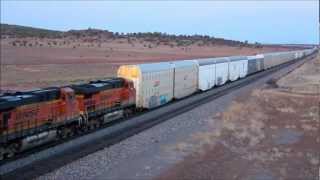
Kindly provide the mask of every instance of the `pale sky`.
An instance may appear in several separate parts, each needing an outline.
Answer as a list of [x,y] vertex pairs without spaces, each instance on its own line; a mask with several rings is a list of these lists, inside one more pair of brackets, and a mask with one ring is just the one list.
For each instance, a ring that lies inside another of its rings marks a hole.
[[319,26],[318,22],[319,10],[319,4],[317,0],[289,1],[212,1],[122,1],[27,1],[1,1],[1,23],[5,23],[38,27],[57,30],[81,29],[94,28],[104,29],[116,32],[164,32],[172,34],[200,34],[237,40],[253,42],[257,41],[264,43],[318,43],[319,39]]

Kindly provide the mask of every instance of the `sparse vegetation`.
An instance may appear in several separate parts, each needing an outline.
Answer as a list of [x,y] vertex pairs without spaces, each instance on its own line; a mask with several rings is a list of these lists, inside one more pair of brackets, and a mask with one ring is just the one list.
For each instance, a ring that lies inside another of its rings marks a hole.
[[[186,47],[198,43],[197,46],[223,45],[236,46],[254,47],[258,48],[262,46],[259,43],[251,44],[247,41],[242,42],[240,41],[229,40],[206,35],[174,35],[165,33],[157,32],[149,32],[127,33],[111,32],[106,30],[102,30],[89,28],[85,30],[80,30],[58,31],[22,26],[5,24],[1,24],[1,37],[21,38],[34,37],[32,38],[46,39],[69,39],[75,42],[80,39],[81,41],[96,44],[110,40],[123,39],[118,41],[121,45],[125,40],[134,47],[133,41],[137,41],[141,43],[147,42],[152,44],[156,47],[162,44],[172,47],[171,44],[174,43],[178,46]],[[49,46],[57,46],[58,42],[53,40]],[[62,43],[65,45],[68,43],[64,40]],[[27,46],[24,43],[23,46]],[[144,47],[150,47],[148,45]],[[99,47],[101,45],[96,45]]]
[[23,26],[15,25],[4,24],[0,24],[1,30],[1,34],[10,37],[17,37],[21,38],[30,37],[38,37],[45,38],[43,37],[54,38],[60,38],[62,33],[61,31],[45,30],[47,29],[36,28]]

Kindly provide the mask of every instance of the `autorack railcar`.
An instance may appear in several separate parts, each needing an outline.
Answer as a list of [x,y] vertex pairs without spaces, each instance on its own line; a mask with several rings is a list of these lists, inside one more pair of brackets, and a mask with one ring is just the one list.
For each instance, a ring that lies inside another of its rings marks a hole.
[[198,90],[198,65],[197,61],[191,60],[186,60],[182,61],[175,61],[171,62],[174,73],[173,71],[174,78],[173,76],[173,97],[174,99],[178,99],[183,98],[190,95],[194,93]]
[[229,59],[226,57],[223,57],[219,58],[213,58],[199,59],[195,60],[198,62],[199,68],[198,66],[199,71],[198,78],[198,89],[204,91],[212,88],[216,86],[222,85],[228,81],[228,74],[229,64],[228,66]]
[[248,63],[247,74],[250,75],[261,71],[264,70],[264,56],[261,54],[253,56],[248,56]]
[[170,63],[171,62],[162,62],[160,63],[143,64],[133,65],[125,65],[121,66],[118,70],[118,77],[122,77],[133,81],[136,92],[136,107],[142,109],[147,108],[147,109],[156,107],[167,103],[173,99],[173,89],[174,69]]

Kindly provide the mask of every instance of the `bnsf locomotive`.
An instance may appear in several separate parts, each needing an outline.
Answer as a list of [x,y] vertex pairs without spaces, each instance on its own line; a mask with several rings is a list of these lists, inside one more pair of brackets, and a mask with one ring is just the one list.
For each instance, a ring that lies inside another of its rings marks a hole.
[[318,49],[307,49],[307,50],[261,54],[254,56],[245,56],[213,58],[134,65],[125,65],[120,67],[118,71],[118,78],[111,78],[78,85],[73,85],[62,87],[55,87],[36,90],[32,91],[7,94],[0,96],[0,159],[13,156],[17,153],[22,151],[56,139],[61,139],[94,129],[106,123],[133,113],[135,111],[143,109],[148,109],[160,106],[173,100],[183,98],[199,91],[205,91],[217,86],[221,86],[229,81],[233,81],[250,75],[279,65],[285,63],[299,59],[314,53]]
[[58,88],[55,87],[20,93],[6,94],[0,97],[0,159],[7,157],[11,157],[16,153],[59,138],[65,138],[73,135],[77,133],[85,132],[126,114],[134,107],[135,99],[135,90],[132,82],[121,78],[113,78],[109,79],[94,81],[87,84],[75,85]]

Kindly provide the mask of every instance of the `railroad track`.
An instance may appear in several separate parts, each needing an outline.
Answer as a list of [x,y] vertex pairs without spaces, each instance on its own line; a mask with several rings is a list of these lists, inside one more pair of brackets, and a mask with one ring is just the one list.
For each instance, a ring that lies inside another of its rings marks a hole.
[[22,173],[24,178],[33,178],[45,173],[49,172],[63,165],[116,143],[126,138],[138,133],[155,125],[192,109],[215,99],[230,93],[234,90],[247,85],[257,80],[272,74],[277,71],[286,67],[288,68],[282,75],[290,72],[297,67],[301,65],[306,61],[315,55],[310,55],[309,57],[305,57],[303,60],[290,62],[247,77],[231,83],[226,84],[220,87],[215,88],[205,92],[196,94],[177,101],[172,102],[162,107],[160,107],[144,113],[140,113],[128,119],[122,120],[109,124],[105,127],[84,135],[68,139],[66,142],[60,141],[43,146],[34,150],[28,151],[18,156],[14,159],[3,162],[0,166],[0,178],[21,179]]

